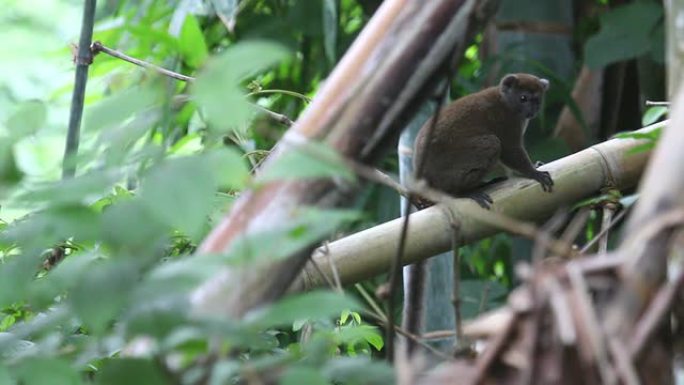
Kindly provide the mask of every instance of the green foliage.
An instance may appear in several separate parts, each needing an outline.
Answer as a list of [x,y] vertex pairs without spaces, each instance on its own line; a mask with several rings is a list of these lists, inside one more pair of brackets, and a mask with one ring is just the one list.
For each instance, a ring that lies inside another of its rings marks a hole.
[[[100,4],[95,39],[137,58],[197,78],[193,83],[182,83],[99,53],[91,67],[77,176],[64,181],[59,178],[73,73],[66,66],[68,51],[52,35],[76,37],[81,4],[61,1],[33,11],[27,2],[11,2],[19,17],[4,26],[20,25],[20,39],[7,39],[13,58],[36,46],[43,50],[2,72],[19,75],[0,80],[0,111],[8,110],[0,128],[0,384],[172,384],[270,382],[285,384],[385,384],[394,382],[392,369],[378,358],[385,345],[380,328],[365,317],[367,309],[350,293],[313,292],[288,297],[257,309],[238,320],[192,313],[192,291],[224,268],[252,269],[259,264],[278,260],[328,238],[338,229],[366,227],[397,216],[396,193],[376,185],[362,191],[353,210],[326,210],[310,207],[288,208],[288,221],[238,239],[223,254],[192,256],[197,245],[246,188],[257,189],[285,180],[312,179],[352,182],[356,177],[345,161],[325,143],[294,143],[284,139],[279,160],[256,178],[251,176],[286,128],[261,112],[265,108],[296,119],[369,18],[373,3],[353,0],[282,1],[278,0],[144,1],[125,0]],[[468,318],[501,304],[513,283],[511,238],[499,235],[463,249],[463,314]],[[657,57],[662,14],[651,6],[637,3],[616,9],[602,18],[602,30],[587,47],[587,56],[597,65],[649,53]],[[481,62],[480,35],[468,49],[452,94],[458,96],[481,88],[490,69],[505,62],[505,56]],[[567,151],[557,140],[547,138],[551,119],[546,119],[536,141],[535,158],[549,160]],[[568,84],[539,63],[528,61],[552,80],[553,100],[565,102],[579,115]],[[643,122],[656,122],[664,112],[660,109],[647,112]],[[396,172],[396,160],[384,160],[384,169]],[[640,13],[639,29],[628,25]],[[378,307],[366,294],[365,299],[374,310]],[[37,72],[26,64],[41,62]]]
[[258,41],[251,41],[230,47],[212,60],[198,77],[194,89],[196,98],[201,107],[205,108],[208,121],[218,130],[223,131],[244,125],[250,117],[250,107],[238,85],[241,80],[262,70],[278,62],[286,57],[286,51],[280,46],[270,42]]
[[[135,57],[197,78],[187,85],[99,53],[90,69],[85,116],[77,164],[79,172],[74,178],[59,180],[64,132],[53,141],[40,142],[67,121],[71,77],[53,82],[54,96],[16,104],[0,129],[0,355],[0,384],[54,384],[195,383],[206,376],[213,383],[233,383],[249,377],[256,367],[260,374],[274,376],[282,383],[361,383],[338,372],[343,365],[376,372],[376,384],[392,380],[389,368],[370,359],[384,346],[380,331],[361,316],[362,307],[353,296],[320,291],[289,297],[252,312],[242,320],[220,319],[191,313],[191,293],[227,265],[246,270],[284,257],[329,237],[332,232],[359,221],[359,210],[325,210],[308,207],[292,209],[289,222],[239,239],[226,254],[191,256],[195,248],[244,188],[261,188],[268,182],[294,178],[355,179],[343,160],[323,143],[298,146],[283,156],[283,162],[255,181],[250,174],[284,128],[254,108],[254,104],[296,117],[366,19],[359,5],[349,1],[318,1],[314,8],[300,2],[215,0],[205,9],[184,1],[175,8],[168,2],[156,0],[142,4],[130,1],[102,5],[95,39]],[[287,32],[274,34],[266,26],[297,21]],[[305,325],[314,325],[309,338],[300,340]],[[236,350],[246,352],[238,360],[227,353]]]
[[206,60],[209,54],[206,42],[198,21],[193,15],[188,14],[183,24],[179,38],[179,49],[185,63],[192,68],[199,68]]
[[277,180],[292,179],[325,178],[323,177],[339,177],[348,180],[354,180],[355,177],[338,154],[322,144],[314,143],[309,143],[297,146],[294,146],[281,157],[278,162],[264,172],[260,174],[256,181],[258,183],[263,183]]
[[616,138],[627,139],[627,138],[631,139],[644,140],[644,143],[631,149],[629,153],[631,154],[649,151],[654,148],[658,141],[661,135],[662,127],[659,127],[645,133],[637,132],[626,132],[615,135]]
[[653,59],[662,62],[664,57],[663,10],[661,6],[653,2],[641,2],[637,1],[629,4],[616,7],[601,17],[601,29],[598,34],[589,39],[585,47],[585,63],[592,68],[597,68],[620,61],[637,57],[649,53]]
[[646,110],[643,116],[642,121],[642,126],[647,126],[655,123],[668,113],[668,107],[664,106],[652,106]]

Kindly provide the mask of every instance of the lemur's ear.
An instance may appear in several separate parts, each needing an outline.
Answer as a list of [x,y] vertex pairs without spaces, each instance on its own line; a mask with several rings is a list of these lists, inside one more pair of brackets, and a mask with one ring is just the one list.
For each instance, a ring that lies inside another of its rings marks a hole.
[[517,85],[518,81],[518,79],[516,75],[512,74],[509,74],[503,77],[500,83],[502,88],[507,89],[511,88]]
[[541,84],[544,91],[547,91],[549,88],[550,83],[549,82],[547,79],[542,78],[541,80],[540,78],[540,84]]

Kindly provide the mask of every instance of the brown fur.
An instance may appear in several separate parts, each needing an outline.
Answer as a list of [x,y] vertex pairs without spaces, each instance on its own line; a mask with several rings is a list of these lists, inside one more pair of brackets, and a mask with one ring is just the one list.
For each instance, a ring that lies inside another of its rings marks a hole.
[[[422,176],[430,186],[456,196],[462,196],[472,193],[483,184],[483,178],[492,170],[499,160],[507,166],[526,177],[539,181],[545,191],[551,191],[553,182],[548,173],[537,171],[528,157],[523,144],[523,136],[529,117],[535,117],[542,97],[549,82],[527,74],[515,74],[504,77],[501,84],[461,98],[448,105],[440,112],[438,121],[433,130],[429,144],[425,142],[432,119],[421,128],[416,139],[414,162],[415,167],[423,161]],[[518,101],[522,95],[527,99],[525,103]],[[489,206],[479,201],[482,206]]]

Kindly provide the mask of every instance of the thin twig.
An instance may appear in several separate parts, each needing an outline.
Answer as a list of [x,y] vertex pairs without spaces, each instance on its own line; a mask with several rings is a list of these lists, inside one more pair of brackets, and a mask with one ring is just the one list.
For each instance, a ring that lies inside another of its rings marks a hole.
[[386,316],[383,313],[380,307],[370,294],[366,290],[361,284],[357,283],[354,286],[357,290],[374,312],[384,320],[386,320]]
[[666,101],[652,101],[648,100],[645,102],[646,106],[670,106],[671,103]]
[[[394,324],[394,298],[399,286],[399,278],[401,275],[402,261],[408,233],[409,221],[411,209],[411,199],[404,199],[403,220],[397,252],[392,261],[389,282],[389,295],[387,316],[389,326]],[[441,105],[447,94],[449,87],[449,82],[445,81],[438,100],[436,110],[434,115],[428,126],[426,134],[426,143],[430,143],[431,137],[440,115]],[[415,300],[422,303],[425,269],[424,261],[420,261],[414,264],[414,268],[418,273],[414,280],[415,286],[414,290]],[[414,333],[418,334],[421,320],[420,319],[421,314],[410,314],[415,312],[411,312],[406,312],[404,322],[408,331]],[[388,359],[391,363],[393,359],[394,349],[394,329],[388,326],[386,336]],[[424,168],[425,158],[419,159],[414,170],[414,179],[420,179]],[[411,355],[414,345],[409,341],[406,351],[409,356]],[[446,78],[451,79],[450,75],[451,69],[450,68]]]
[[619,223],[621,219],[625,216],[629,209],[629,207],[624,209],[619,213],[615,217],[610,224],[610,225],[601,230],[598,234],[579,251],[579,254],[582,255],[588,252],[604,235]]
[[[108,47],[97,41],[92,44],[91,48],[93,55],[102,52],[111,56],[125,61],[144,68],[152,70],[162,75],[178,80],[188,82],[194,82],[197,78],[190,76],[184,75],[164,68],[146,61],[132,57],[114,49]],[[266,108],[256,104],[252,104],[253,107],[262,112],[274,120],[284,125],[289,126],[293,125],[294,123],[290,118],[282,114],[277,113]],[[267,93],[272,90],[262,90],[257,93]],[[247,94],[247,96],[256,94],[256,92]],[[284,93],[287,91],[277,90],[279,92]]]
[[315,260],[315,259],[310,257],[310,261],[318,273],[322,276],[329,287],[334,291],[337,287],[333,281],[329,278],[327,274],[325,274],[318,264]]
[[591,212],[588,208],[583,208],[575,215],[566,228],[560,238],[561,241],[569,244],[573,244],[576,238],[579,234],[584,228],[589,217]]
[[247,94],[247,96],[253,96],[263,94],[282,94],[292,96],[301,99],[307,103],[311,102],[310,98],[302,94],[293,91],[277,89],[260,90],[253,91]]
[[[430,345],[418,336],[397,325],[394,325],[394,330],[414,343],[424,348],[444,360],[451,361],[452,357],[449,356]],[[387,319],[373,312],[367,311],[363,311],[365,315],[370,317],[387,328],[389,324],[387,323]]]
[[615,385],[617,382],[616,374],[610,363],[608,355],[608,347],[606,346],[605,335],[601,326],[589,295],[589,289],[582,272],[573,262],[566,265],[566,269],[570,284],[574,292],[578,317],[586,327],[586,334],[588,338],[590,347],[596,362],[599,375],[603,384],[610,385]]
[[117,58],[138,66],[155,71],[156,72],[165,76],[173,78],[181,81],[192,82],[197,80],[193,77],[177,73],[151,63],[132,57],[114,49],[107,47],[100,42],[97,41],[92,44],[92,48],[93,55],[102,52],[113,57]]
[[330,254],[328,245],[327,240],[324,244],[324,255],[326,255],[329,264],[332,272],[336,288],[340,291],[342,291],[342,286],[338,270]]
[[601,231],[605,234],[601,236],[599,243],[598,252],[600,254],[605,254],[608,249],[608,242],[609,236],[608,232],[612,222],[612,219],[617,209],[617,205],[612,202],[606,202],[603,206],[602,212],[602,216]]
[[671,227],[684,224],[684,209],[677,209],[672,211],[666,212],[647,222],[635,236],[626,240],[621,247],[627,248],[630,247],[639,247],[661,232]]
[[553,240],[552,234],[560,228],[567,219],[567,212],[564,210],[557,210],[555,214],[540,228],[535,240],[532,256],[532,261],[536,263],[540,262],[544,257],[548,244]]
[[609,349],[615,363],[614,367],[617,369],[618,376],[622,379],[622,384],[627,385],[640,385],[641,383],[635,367],[629,353],[622,342],[616,338],[609,338],[608,343]]
[[459,346],[463,341],[462,313],[461,312],[461,262],[460,245],[458,239],[458,235],[460,227],[459,221],[455,216],[452,211],[447,208],[444,210],[448,217],[451,228],[451,242],[453,270],[452,295],[452,304],[454,312],[456,342]]
[[84,3],[81,29],[77,54],[75,58],[76,66],[74,88],[72,96],[69,121],[62,168],[62,178],[74,177],[76,170],[76,156],[78,152],[80,137],[80,129],[84,105],[85,92],[88,76],[88,71],[93,57],[90,48],[92,39],[95,16],[96,4],[96,0],[86,0]]
[[636,326],[633,336],[630,342],[629,349],[631,354],[632,360],[636,361],[662,322],[665,317],[669,312],[672,304],[675,299],[684,285],[684,272],[680,272],[674,281],[670,282],[659,290],[639,322]]
[[274,120],[288,127],[293,125],[294,123],[290,118],[285,115],[278,113],[275,112],[265,108],[257,104],[252,104],[252,106],[267,115]]

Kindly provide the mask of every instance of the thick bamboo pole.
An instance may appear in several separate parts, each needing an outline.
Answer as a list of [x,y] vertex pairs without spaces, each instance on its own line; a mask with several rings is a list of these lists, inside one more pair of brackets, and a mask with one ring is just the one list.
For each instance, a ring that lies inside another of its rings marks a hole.
[[[498,0],[437,0],[426,2],[386,0],[325,83],[305,112],[288,131],[260,169],[264,173],[277,164],[283,155],[310,141],[323,141],[345,158],[369,165],[381,159],[399,135],[401,129],[413,116],[422,103],[433,96],[437,84],[443,80],[446,70],[462,54],[480,26],[482,18],[494,9]],[[260,188],[244,191],[232,207],[231,211],[200,245],[197,253],[221,253],[229,250],[236,240],[277,229],[280,224],[291,222],[296,212],[293,208],[302,206],[339,207],[349,203],[349,194],[356,184],[328,178],[305,180],[283,180],[270,182]],[[228,266],[194,291],[191,300],[194,311],[240,317],[252,308],[277,299],[289,288],[300,273],[315,246],[313,243],[282,260],[265,262],[257,266]]]
[[[550,216],[560,207],[571,205],[598,192],[604,187],[611,186],[620,189],[632,188],[637,184],[649,156],[649,152],[631,153],[634,148],[644,143],[640,140],[628,139],[612,139],[546,165],[541,168],[550,172],[555,181],[554,192],[550,194],[543,192],[537,183],[526,179],[515,178],[493,187],[489,192],[494,201],[492,210],[514,218],[530,221],[540,221]],[[401,220],[397,219],[343,238],[315,251],[313,257],[320,269],[331,277],[333,265],[344,284],[353,283],[369,278],[387,271],[395,254],[399,239]],[[412,214],[403,263],[410,264],[448,250],[451,246],[451,227],[445,209],[436,206]],[[460,235],[466,244],[495,234],[500,229],[477,219],[479,207],[469,199],[455,199],[449,206],[460,222]],[[309,263],[294,289],[300,289],[323,285],[325,281],[314,267]],[[663,122],[642,129],[638,132],[646,132],[665,126]]]

